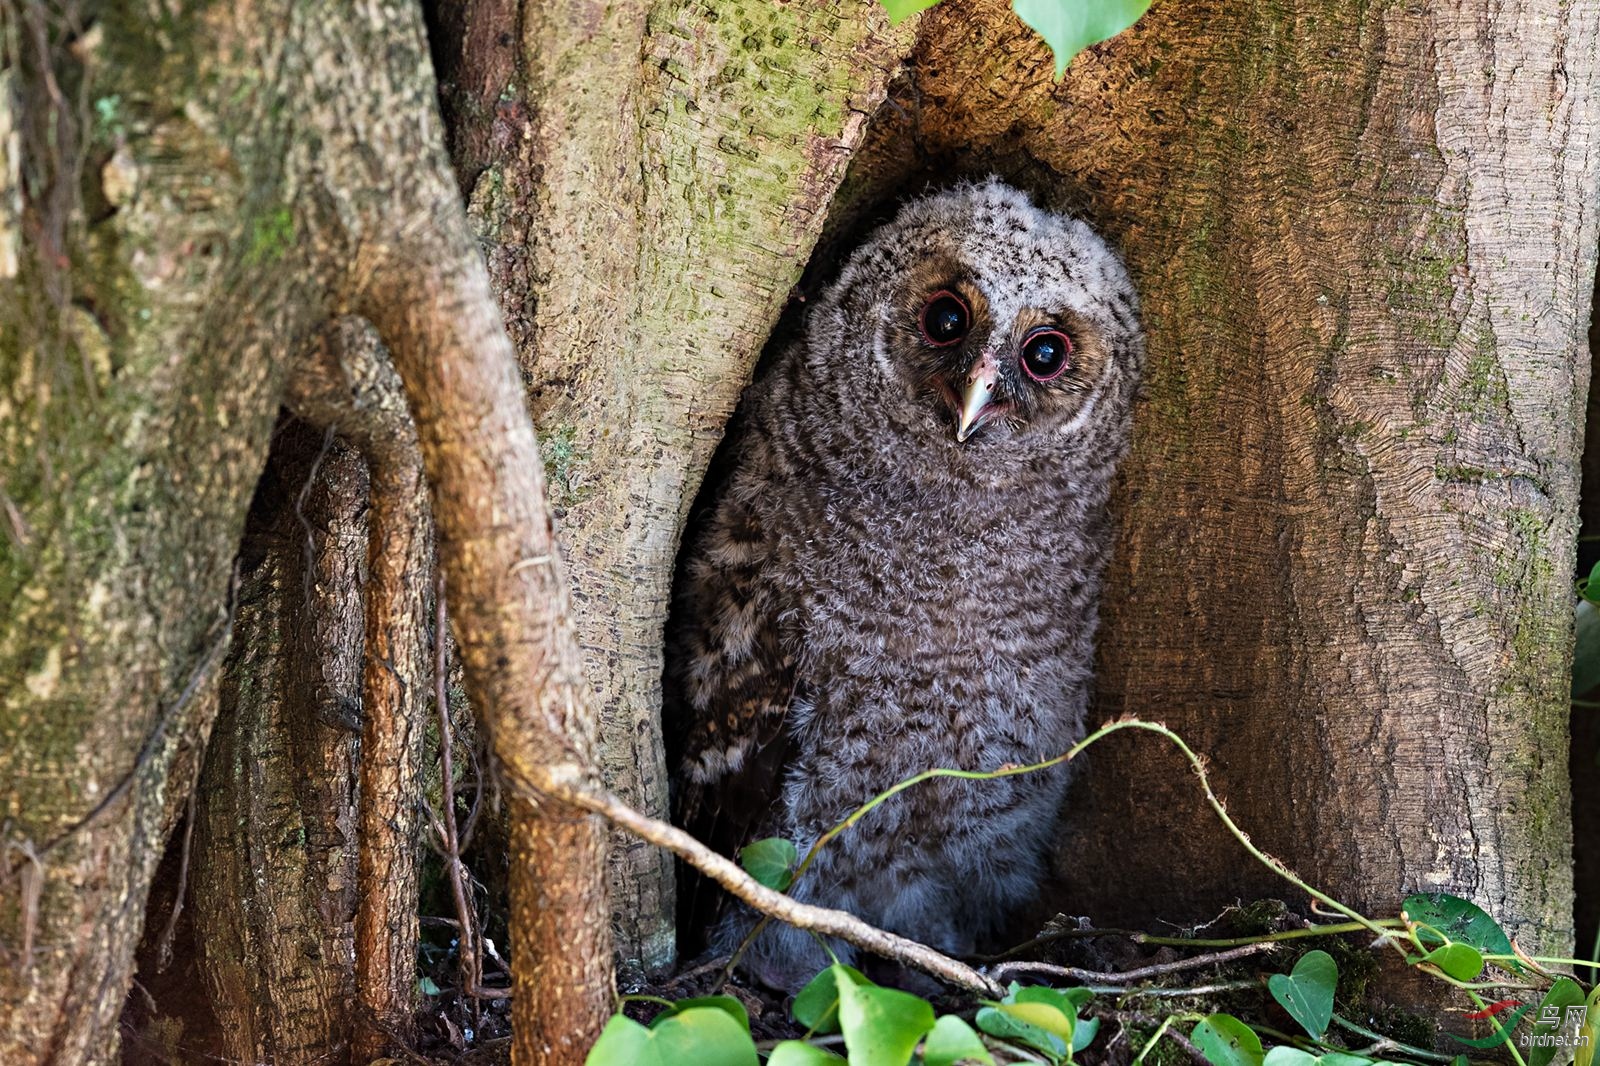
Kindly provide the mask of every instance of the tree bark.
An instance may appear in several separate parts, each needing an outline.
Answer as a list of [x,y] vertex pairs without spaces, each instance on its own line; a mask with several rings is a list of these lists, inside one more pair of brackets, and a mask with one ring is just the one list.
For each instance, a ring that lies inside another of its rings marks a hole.
[[[233,652],[225,665],[220,709],[198,788],[195,845],[191,860],[194,920],[205,983],[228,1059],[241,1062],[336,1062],[348,1054],[353,1020],[347,1007],[355,991],[352,921],[357,905],[356,797],[360,692],[359,638],[362,627],[360,567],[368,526],[365,516],[366,475],[359,457],[310,427],[287,423],[281,430],[247,527]],[[175,997],[160,1005],[172,1016],[185,1019],[187,1004]]]
[[[1046,51],[996,0],[948,0],[927,17],[907,87],[863,151],[852,186],[883,193],[953,161],[965,172],[998,171],[1087,216],[1120,243],[1141,287],[1151,363],[1113,513],[1122,530],[1103,605],[1098,708],[1166,721],[1211,759],[1233,815],[1269,850],[1351,905],[1392,914],[1407,891],[1450,891],[1475,899],[1531,945],[1564,950],[1573,928],[1566,701],[1577,477],[1588,369],[1582,346],[1594,276],[1600,143],[1600,4],[1549,1],[1511,11],[1490,5],[1156,5],[1134,31],[1078,58],[1062,85],[1050,84]],[[1206,919],[1228,903],[1284,891],[1225,838],[1198,801],[1189,775],[1165,752],[1130,738],[1090,754],[1064,813],[1057,906],[1108,923]]]
[[[479,264],[442,151],[419,15],[401,2],[325,11],[287,3],[105,6],[92,26],[72,5],[0,0],[0,263],[0,808],[0,1060],[18,1063],[108,1061],[148,882],[208,732],[229,624],[231,563],[283,389],[285,362],[333,312],[366,313],[392,347],[419,424],[470,693],[513,780],[606,778],[637,806],[660,812],[659,639],[678,528],[712,447],[910,39],[864,0],[811,4],[461,0],[435,9],[483,14],[458,66],[457,182],[469,190],[493,272]],[[1267,846],[1346,901],[1381,911],[1418,887],[1470,894],[1533,944],[1560,949],[1571,928],[1563,710],[1583,361],[1576,356],[1595,266],[1600,17],[1596,0],[1534,0],[1534,6],[1158,5],[1135,33],[1085,55],[1058,87],[1043,47],[998,0],[948,0],[923,22],[912,74],[872,132],[832,217],[836,230],[921,177],[996,170],[1088,215],[1122,244],[1145,293],[1152,376],[1115,510],[1124,530],[1103,613],[1102,708],[1165,718],[1212,758],[1236,816]],[[1165,755],[1124,747],[1092,761],[1064,822],[1062,904],[1102,920],[1193,917],[1281,886],[1243,866]],[[602,832],[593,818],[518,805],[514,883],[519,1061],[576,1062],[609,1006]],[[670,868],[658,854],[631,847],[614,867],[624,954],[648,967],[669,958]],[[517,397],[520,355],[577,588],[578,632],[568,624],[533,431]],[[578,666],[581,635],[605,717],[603,740]],[[506,302],[515,350],[491,305]]]
[[357,1012],[353,1053],[358,1062],[379,1058],[391,1043],[411,1044],[416,982],[420,781],[429,687],[427,602],[432,573],[432,527],[416,434],[397,373],[368,324],[344,317],[327,328],[289,381],[288,403],[304,417],[351,442],[366,459],[370,504],[360,643],[363,661],[360,709],[359,863],[354,931]]
[[[588,673],[602,713],[602,767],[607,785],[640,811],[665,816],[666,776],[659,727],[661,639],[680,528],[721,431],[820,231],[828,205],[891,75],[912,44],[913,24],[891,29],[874,0],[814,3],[556,0],[530,5],[475,2],[437,4],[432,18],[456,165],[486,243],[492,277],[528,381]],[[667,854],[618,832],[612,836],[611,876],[617,944],[627,980],[673,959],[673,867]]]
[[[7,0],[4,40],[9,58],[27,40],[18,82],[28,158],[5,160],[5,290],[0,292],[1,484],[6,525],[0,599],[10,605],[0,630],[0,677],[23,679],[0,697],[6,903],[0,907],[0,936],[11,964],[0,971],[0,1059],[16,1063],[109,1061],[150,875],[188,787],[187,773],[210,725],[210,684],[226,644],[229,566],[284,382],[282,351],[299,352],[330,313],[356,308],[380,327],[405,372],[434,475],[446,574],[470,601],[456,612],[469,689],[507,763],[561,757],[579,775],[592,757],[594,731],[550,553],[535,441],[521,405],[514,363],[443,154],[419,11],[400,2],[324,11],[278,1],[240,10],[218,2],[158,13],[108,6],[88,30],[74,12]],[[519,1062],[578,1062],[611,1005],[599,827],[592,817],[549,810],[517,827],[543,881],[519,883]],[[495,457],[469,452],[455,435],[501,430]],[[75,201],[82,167],[100,182],[87,204]],[[461,388],[456,370],[476,369],[477,394]]]
[[[430,482],[453,628],[463,662],[469,696],[488,726],[504,773],[515,781],[532,778],[531,766],[555,766],[559,775],[586,782],[594,772],[597,723],[584,679],[544,495],[536,438],[521,400],[514,356],[489,293],[487,276],[464,230],[393,260],[372,278],[362,304],[392,353],[412,406]],[[522,801],[512,813],[515,849],[510,918],[516,941],[513,1056],[517,1062],[563,1064],[580,1062],[611,1010],[611,950],[603,868],[605,838],[597,818],[551,804],[539,810]],[[454,188],[426,191],[454,198]]]
[[[272,183],[246,181],[282,152],[281,127],[263,119],[231,152],[207,125],[216,116],[184,111],[199,72],[222,98],[248,88],[225,63],[194,51],[201,27],[189,22],[168,26],[159,44],[139,13],[109,11],[97,34],[84,35],[76,10],[8,0],[4,7],[7,127],[22,131],[23,155],[5,157],[0,298],[0,654],[0,850],[0,1060],[19,1064],[111,1061],[149,879],[190,786],[215,708],[216,683],[229,632],[230,573],[251,491],[262,469],[281,373],[267,353],[296,334],[306,303],[291,296],[300,274],[288,241],[272,242]],[[241,287],[251,255],[272,263]]]

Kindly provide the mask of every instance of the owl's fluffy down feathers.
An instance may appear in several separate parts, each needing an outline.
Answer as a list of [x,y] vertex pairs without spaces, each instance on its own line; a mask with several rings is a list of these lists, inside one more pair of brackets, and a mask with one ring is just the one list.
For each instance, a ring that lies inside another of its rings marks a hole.
[[[914,200],[850,256],[837,281],[811,308],[803,334],[747,393],[728,440],[728,473],[686,544],[668,637],[668,730],[679,821],[730,851],[761,836],[784,835],[804,849],[863,801],[930,766],[985,770],[1055,756],[1082,736],[1100,583],[1111,540],[1104,508],[1115,464],[1125,449],[1144,354],[1135,293],[1121,261],[1085,223],[1038,209],[1018,190],[993,180]],[[1034,890],[1067,777],[1064,769],[983,782],[932,780],[891,799],[827,848],[791,892],[952,953],[972,952]],[[828,961],[811,936],[772,923],[743,959],[749,972],[772,987],[795,989]],[[1046,328],[1070,335],[1073,362],[1061,379],[1038,384],[1020,364],[1022,346]],[[955,293],[971,319],[961,344],[933,344],[919,315],[938,292]],[[956,410],[980,363],[989,368],[996,392],[986,423],[963,443],[955,439]],[[750,914],[730,908],[713,938],[728,949],[749,929]]]

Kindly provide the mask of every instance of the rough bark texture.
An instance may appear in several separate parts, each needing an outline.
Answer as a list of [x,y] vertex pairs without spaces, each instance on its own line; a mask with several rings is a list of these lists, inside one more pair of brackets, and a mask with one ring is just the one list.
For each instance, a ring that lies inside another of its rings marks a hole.
[[[1147,393],[1114,509],[1122,531],[1104,602],[1099,704],[1107,716],[1127,712],[1166,721],[1212,759],[1231,810],[1260,843],[1351,904],[1391,913],[1404,891],[1446,890],[1473,897],[1534,944],[1561,949],[1571,936],[1571,846],[1565,720],[1573,536],[1587,364],[1581,349],[1594,270],[1600,153],[1600,4],[1552,0],[1521,7],[1321,3],[1157,5],[1135,31],[1078,59],[1063,85],[1051,85],[1044,49],[993,0],[948,0],[927,18],[900,112],[886,112],[851,186],[866,200],[941,167],[1002,172],[1087,215],[1120,242],[1144,293],[1150,357]],[[1166,753],[1131,739],[1094,753],[1067,806],[1056,905],[1107,923],[1207,917],[1233,900],[1284,891],[1228,842],[1197,801],[1192,780]]]
[[[487,243],[492,275],[523,363],[573,588],[588,675],[601,704],[604,778],[628,802],[658,816],[666,810],[666,785],[659,729],[661,634],[680,527],[722,428],[820,231],[832,196],[892,73],[912,43],[912,25],[892,30],[873,0],[785,4],[762,0],[629,0],[623,3],[558,0],[537,5],[440,3],[432,16],[457,169]],[[618,947],[628,975],[672,960],[672,863],[665,853],[620,833],[612,836],[612,879]]]
[[[552,744],[569,730],[582,767],[594,736],[571,643],[527,621],[561,609],[555,568],[531,562],[527,527],[547,538],[534,438],[520,404],[514,364],[444,156],[419,11],[401,2],[329,9],[287,3],[106,6],[85,34],[76,12],[7,0],[4,42],[10,57],[26,38],[32,59],[6,77],[7,127],[25,129],[26,165],[7,143],[0,264],[11,284],[0,290],[0,480],[5,527],[0,587],[0,677],[22,679],[0,695],[0,803],[6,891],[0,898],[0,1059],[15,1063],[109,1061],[150,876],[178,810],[208,725],[215,669],[226,643],[229,569],[283,384],[284,352],[299,352],[329,313],[355,307],[374,321],[408,371],[437,477],[467,479],[440,488],[446,570],[456,588],[484,593],[457,614],[473,703],[493,719],[502,758],[553,757]],[[521,830],[543,881],[522,880],[518,1059],[524,1062],[577,1062],[610,1005],[600,835],[594,818],[541,815]],[[471,430],[488,426],[522,449],[481,462],[436,421],[442,415]],[[487,392],[456,394],[455,367],[474,367]],[[486,543],[513,556],[479,557],[476,523],[491,524]],[[524,613],[496,610],[509,582]],[[87,165],[92,195],[78,204],[78,168]]]
[[[480,104],[455,142],[518,348],[508,346],[442,153],[419,15],[411,5],[137,4],[93,8],[0,0],[0,249],[0,848],[0,1061],[109,1061],[147,887],[209,727],[228,624],[230,568],[288,362],[332,311],[357,310],[377,323],[405,376],[441,518],[441,547],[470,690],[514,782],[539,763],[586,782],[598,743],[511,359],[522,356],[578,588],[580,627],[606,715],[605,775],[634,802],[659,812],[664,795],[655,713],[660,627],[678,526],[706,459],[910,32],[889,32],[868,0],[833,5],[560,0],[530,11],[487,0],[441,6],[483,13],[485,65],[456,87]],[[1159,5],[1137,32],[1087,56],[1055,87],[1044,49],[998,0],[948,0],[924,24],[917,64],[848,190],[863,205],[930,174],[996,169],[1090,215],[1122,243],[1145,292],[1153,370],[1117,513],[1125,529],[1103,630],[1103,706],[1166,718],[1213,758],[1235,813],[1267,846],[1349,901],[1383,910],[1412,887],[1470,894],[1536,943],[1558,948],[1570,929],[1570,845],[1562,713],[1583,364],[1576,353],[1594,265],[1600,23],[1596,0],[1532,0],[1531,5]],[[1061,903],[1101,919],[1193,916],[1278,886],[1239,862],[1196,803],[1188,776],[1148,748],[1121,747],[1097,759],[1067,817]],[[601,831],[592,818],[516,807],[517,1055],[521,1062],[576,1062],[609,1006]],[[658,854],[632,848],[616,868],[626,955],[652,964],[668,957],[669,869]],[[284,606],[250,598],[247,624],[270,633]]]
[[[504,775],[522,783],[534,778],[532,767],[556,766],[560,776],[587,781],[594,772],[597,723],[586,687],[544,494],[536,437],[521,398],[514,357],[488,289],[488,277],[466,232],[459,231],[435,242],[417,271],[414,259],[391,258],[364,292],[363,306],[390,348],[410,400],[431,485],[443,572],[469,697],[489,728]],[[516,937],[513,1055],[518,1063],[579,1063],[611,1009],[611,948],[604,882],[604,831],[597,819],[550,804],[543,810],[522,802],[512,813],[515,847],[510,918]],[[457,206],[454,188],[430,183],[437,207]]]
[[[191,862],[195,930],[205,982],[228,1059],[244,1062],[310,1062],[342,1059],[351,1040],[355,953],[350,930],[358,899],[355,807],[360,697],[359,643],[362,626],[359,568],[366,544],[366,476],[359,458],[305,425],[286,424],[279,433],[268,475],[259,487],[241,555],[241,590],[234,645],[221,686],[221,706],[199,785],[196,840]],[[184,1020],[189,1004],[175,997],[162,1005],[169,1015]]]
[[[26,138],[26,159],[7,156],[4,229],[37,236],[0,261],[0,507],[5,514],[0,549],[0,807],[5,852],[0,893],[0,1062],[111,1061],[149,880],[190,783],[209,725],[227,633],[230,573],[250,494],[265,456],[280,373],[267,351],[296,334],[304,303],[291,298],[294,263],[276,263],[241,286],[250,257],[285,257],[286,247],[253,240],[269,223],[282,123],[253,110],[271,103],[218,57],[193,53],[198,19],[169,24],[158,46],[142,12],[108,11],[96,34],[76,42],[93,84],[80,91],[85,69],[65,48],[74,13],[9,2],[4,9],[8,46],[23,19],[48,26],[21,76],[12,68],[1,108],[21,107],[21,124],[55,132]],[[252,134],[227,146],[208,125],[217,115],[184,112],[197,71],[220,98],[236,97],[233,131],[249,121]],[[86,169],[87,201],[77,206],[79,165]]]
[[[1573,705],[1570,765],[1573,785],[1574,875],[1577,900],[1576,925],[1577,956],[1600,960],[1600,790],[1593,783],[1600,772],[1600,708],[1589,704],[1593,694],[1587,694],[1585,706]],[[1600,363],[1600,315],[1591,313],[1589,333],[1591,384],[1587,409],[1580,503],[1581,522],[1577,574],[1585,578],[1600,559],[1600,395],[1594,387],[1596,365]],[[1600,310],[1600,278],[1596,278],[1596,308]]]
[[416,433],[397,374],[369,325],[346,317],[325,331],[290,383],[288,402],[307,418],[350,441],[365,456],[369,473],[369,534],[362,615],[365,621],[360,709],[359,867],[354,931],[357,1014],[353,1053],[358,1062],[378,1058],[392,1042],[410,1045],[416,981],[420,776],[430,675],[426,616],[432,571],[432,526]]

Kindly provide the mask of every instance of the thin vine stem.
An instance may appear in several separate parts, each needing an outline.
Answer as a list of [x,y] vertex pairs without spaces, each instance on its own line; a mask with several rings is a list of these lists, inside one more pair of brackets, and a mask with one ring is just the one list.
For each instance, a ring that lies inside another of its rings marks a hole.
[[1129,987],[1125,985],[1101,984],[1087,984],[1079,986],[1094,994],[1118,996],[1119,1000],[1138,998],[1188,998],[1236,991],[1257,990],[1261,987],[1261,982],[1254,979],[1241,979],[1194,986],[1182,987],[1155,985]]
[[669,1008],[677,1006],[674,1001],[663,997],[640,993],[621,995],[616,997],[617,1008],[619,1012],[627,1003],[649,1003]]
[[1387,939],[1391,929],[1365,916],[1312,886],[1280,860],[1256,846],[1245,831],[1233,820],[1213,788],[1203,760],[1181,737],[1164,725],[1135,718],[1124,718],[1103,725],[1062,754],[1036,763],[1002,767],[993,771],[971,771],[948,768],[926,770],[898,783],[859,806],[843,820],[819,836],[795,871],[794,882],[798,881],[824,847],[886,801],[914,786],[936,778],[985,781],[1037,772],[1065,764],[1098,741],[1114,733],[1131,729],[1152,732],[1167,739],[1177,747],[1198,777],[1206,800],[1230,834],[1259,862],[1316,900],[1347,918],[1361,928]]
[[1175,1014],[1166,1017],[1161,1023],[1132,1062],[1132,1066],[1141,1066],[1149,1053],[1166,1033],[1180,1016]]
[[1486,954],[1482,956],[1485,962],[1498,964],[1529,961],[1542,965],[1549,965],[1577,967],[1590,967],[1594,965],[1592,961],[1584,959],[1530,955],[1526,956],[1515,954]]
[[[1392,1062],[1372,1053],[1371,1049],[1351,1049],[1300,1034],[1293,1034],[1263,1025],[1251,1025],[1251,1029],[1259,1035],[1268,1036],[1285,1044],[1305,1050],[1312,1048],[1321,1051],[1359,1058],[1383,1066],[1398,1066]],[[1398,1041],[1352,1023],[1335,1014],[1331,1019],[1348,1030],[1376,1042],[1373,1046],[1404,1053],[1427,1061],[1454,1063],[1457,1056],[1423,1049]]]
[[[1511,1033],[1506,1029],[1499,1017],[1491,1014],[1489,1020],[1493,1026],[1496,1033],[1505,1036],[1504,1044],[1518,1066],[1527,1066],[1526,1062],[1511,1037]],[[1468,991],[1468,995],[1481,1012],[1487,1008],[1486,1002],[1476,992]]]
[[[1045,933],[993,955],[979,956],[972,960],[985,964],[999,963],[1015,958],[1031,949],[1061,940],[1107,937],[1124,937],[1138,944],[1184,948],[1228,948],[1268,942],[1279,942],[1299,939],[1332,936],[1367,931],[1368,927],[1358,922],[1345,922],[1312,926],[1255,935],[1226,938],[1206,938],[1159,935],[1136,930],[1109,928],[1066,929]],[[1404,928],[1399,919],[1375,919],[1376,924],[1398,930]],[[1581,965],[1592,965],[1586,961]]]
[[1313,926],[1258,935],[1227,938],[1187,938],[1135,933],[1131,937],[1138,943],[1160,946],[1222,948],[1241,946],[1253,943],[1287,941],[1297,939],[1340,935],[1371,930],[1373,925],[1396,930],[1405,928],[1399,919],[1376,919],[1369,923],[1354,921]]
[[1447,1063],[1453,1062],[1457,1056],[1424,1049],[1399,1041],[1358,1024],[1336,1013],[1331,1016],[1333,1023],[1349,1032],[1383,1044],[1416,1058]]
[[[1454,978],[1429,963],[1410,963],[1405,941],[1426,953],[1416,936],[1417,924],[1406,919],[1371,919],[1303,879],[1279,859],[1255,845],[1247,832],[1234,821],[1213,787],[1204,760],[1180,736],[1161,723],[1126,717],[1105,724],[1056,757],[1025,765],[1008,765],[992,771],[974,771],[951,768],[930,768],[901,781],[863,803],[814,841],[792,875],[791,886],[799,881],[824,847],[888,800],[917,785],[938,778],[985,781],[1038,772],[1063,765],[1109,735],[1126,730],[1142,730],[1165,738],[1177,748],[1197,777],[1207,803],[1231,836],[1257,861],[1308,896],[1315,911],[1342,915],[1348,922],[1251,938],[1199,940],[1144,935],[1136,938],[1145,943],[1195,947],[1230,947],[1269,940],[1368,931],[1408,960],[1408,964],[1466,992],[1482,1007],[1477,990],[1500,989],[1536,989],[1543,986],[1512,982],[1469,982]],[[729,970],[771,918],[764,915],[746,936],[729,961]],[[1513,1046],[1512,1053],[1519,1066],[1527,1066]],[[1576,960],[1558,960],[1558,964],[1589,965]]]

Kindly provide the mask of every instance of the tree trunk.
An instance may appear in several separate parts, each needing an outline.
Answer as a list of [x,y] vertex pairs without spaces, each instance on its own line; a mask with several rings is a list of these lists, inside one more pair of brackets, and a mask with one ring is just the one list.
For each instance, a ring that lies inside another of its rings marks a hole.
[[[1150,358],[1146,394],[1112,511],[1122,531],[1106,585],[1099,673],[1099,710],[1165,720],[1211,760],[1232,814],[1270,851],[1351,905],[1392,914],[1407,891],[1449,891],[1474,898],[1532,946],[1564,950],[1573,928],[1566,710],[1577,477],[1588,369],[1582,346],[1594,276],[1600,151],[1600,3],[1550,1],[1510,11],[1491,6],[1158,4],[1133,32],[1078,58],[1062,85],[1050,85],[1046,51],[996,0],[947,0],[926,19],[911,79],[861,155],[859,187],[882,193],[954,160],[965,172],[999,171],[1086,215],[1120,243],[1142,289]],[[1064,813],[1058,907],[1108,924],[1207,918],[1229,903],[1286,890],[1222,834],[1174,754],[1130,735],[1089,756]]]
[[[1576,917],[1576,943],[1579,958],[1600,959],[1600,834],[1592,828],[1600,825],[1600,790],[1591,785],[1600,769],[1600,709],[1592,704],[1592,694],[1573,693],[1586,701],[1572,706],[1570,767],[1573,784],[1574,876],[1577,900]],[[1600,391],[1593,387],[1600,358],[1600,314],[1591,314],[1589,334],[1591,385],[1587,407],[1580,501],[1580,540],[1577,574],[1586,578],[1600,558]],[[1596,277],[1596,309],[1600,311],[1600,277]]]
[[250,495],[262,468],[281,375],[268,353],[296,335],[307,304],[292,294],[302,271],[277,223],[268,161],[282,157],[281,125],[263,121],[231,151],[204,124],[217,116],[186,112],[197,72],[222,96],[252,90],[220,58],[195,51],[202,27],[191,21],[166,25],[159,43],[139,13],[114,11],[87,37],[75,12],[8,0],[2,12],[9,65],[0,102],[25,151],[5,158],[0,277],[0,618],[0,851],[0,1061],[16,1064],[110,1062],[151,874],[191,785],[215,706],[216,682],[229,635],[230,575]]
[[[640,810],[664,817],[667,785],[659,729],[661,640],[680,527],[729,414],[818,236],[831,198],[895,67],[912,43],[912,26],[891,29],[874,0],[781,4],[758,0],[724,2],[555,0],[544,4],[441,3],[431,14],[457,169],[487,243],[492,276],[524,367],[574,597],[588,676],[600,703],[606,784]],[[673,867],[666,853],[615,833],[610,854],[615,926],[626,976],[672,961]]]
[[[174,12],[108,6],[90,28],[76,10],[5,0],[5,129],[17,129],[25,154],[5,156],[0,305],[0,483],[6,535],[0,567],[0,677],[22,679],[0,698],[4,900],[0,907],[0,1059],[16,1063],[110,1061],[150,878],[210,727],[214,677],[229,635],[229,568],[283,389],[283,368],[333,312],[354,308],[375,322],[405,371],[428,449],[446,573],[468,602],[456,611],[469,691],[513,772],[561,751],[569,777],[586,773],[595,730],[562,614],[557,567],[529,571],[547,528],[533,436],[517,399],[514,362],[443,156],[419,11],[401,2],[325,11],[276,1],[241,10],[216,2]],[[594,818],[548,808],[518,824],[522,853],[538,858],[521,875],[518,1061],[576,1063],[611,1005],[599,829]],[[511,495],[481,511],[479,490],[502,474],[462,441],[494,425]],[[471,365],[479,392],[465,397],[452,374]]]
[[[205,983],[228,1058],[239,1062],[336,1062],[347,1053],[353,1022],[346,1008],[355,992],[352,920],[357,906],[356,793],[360,692],[359,638],[362,626],[359,574],[354,572],[364,554],[366,477],[360,458],[304,425],[287,424],[281,429],[247,529],[233,652],[225,666],[220,709],[198,788],[196,833],[191,875],[194,920]],[[191,991],[162,1005],[181,1020]]]
[[[108,1062],[151,874],[205,744],[230,623],[230,568],[293,354],[333,312],[367,313],[393,348],[421,428],[469,689],[515,782],[535,767],[585,781],[598,750],[606,779],[646,811],[665,808],[657,705],[661,626],[679,526],[722,426],[861,145],[832,222],[835,232],[919,178],[995,170],[1085,213],[1122,244],[1144,293],[1152,372],[1115,511],[1123,531],[1103,613],[1101,707],[1166,719],[1212,758],[1235,815],[1269,848],[1348,902],[1382,911],[1419,887],[1470,894],[1535,945],[1560,948],[1570,933],[1570,838],[1562,713],[1584,361],[1577,357],[1597,248],[1600,5],[1594,0],[1534,0],[1534,7],[1158,5],[1136,32],[1082,57],[1058,86],[1043,47],[998,0],[947,0],[922,22],[912,73],[866,136],[913,29],[889,30],[869,0],[817,4],[443,0],[431,12],[451,91],[456,170],[489,248],[490,277],[478,266],[440,150],[419,16],[402,2],[325,10],[286,3],[104,6],[93,25],[72,5],[0,0],[0,679],[0,1061]],[[1104,921],[1190,918],[1282,887],[1238,860],[1167,753],[1124,744],[1090,759],[1064,823],[1060,905]],[[591,818],[517,805],[514,886],[519,1061],[576,1061],[608,1005],[601,835]],[[613,863],[622,954],[648,968],[670,958],[670,867],[658,853],[629,844]],[[504,303],[538,424],[604,730],[591,714],[540,502],[535,440],[518,404],[490,282]],[[250,600],[249,625],[269,628],[282,602]]]

